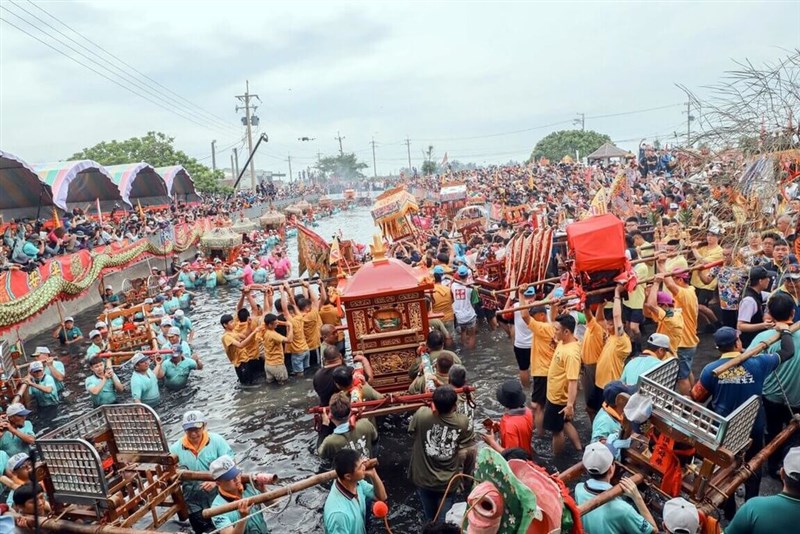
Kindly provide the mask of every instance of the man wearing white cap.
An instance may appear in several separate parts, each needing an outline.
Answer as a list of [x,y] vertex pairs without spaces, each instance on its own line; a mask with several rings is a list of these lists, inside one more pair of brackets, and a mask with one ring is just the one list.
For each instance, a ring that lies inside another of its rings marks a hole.
[[[269,530],[266,524],[261,504],[250,505],[246,498],[254,496],[264,491],[266,484],[274,481],[276,476],[264,473],[256,474],[254,482],[246,485],[242,482],[241,471],[229,456],[224,455],[211,462],[210,469],[212,476],[216,482],[219,493],[212,503],[213,507],[240,500],[239,508],[235,511],[214,516],[213,521],[214,527],[222,534],[267,534]],[[240,523],[235,523],[244,517],[248,518]]]
[[120,303],[120,297],[114,294],[113,290],[113,286],[109,285],[105,285],[105,290],[102,296],[102,298],[105,303],[109,303],[114,306],[118,306]]
[[165,288],[166,294],[166,299],[163,304],[164,309],[167,315],[172,315],[176,310],[180,309],[180,304],[179,299],[175,296],[174,291],[175,288],[169,286]]
[[45,375],[52,377],[54,379],[59,395],[64,388],[65,368],[64,364],[53,357],[49,349],[44,346],[37,346],[33,355],[35,359],[43,364]]
[[176,297],[178,298],[181,310],[189,310],[191,306],[191,302],[195,295],[191,292],[187,291],[183,282],[179,282],[176,286]]
[[195,369],[200,370],[204,367],[202,361],[188,357],[183,352],[183,345],[186,343],[179,341],[179,336],[175,335],[174,336],[178,341],[171,346],[172,352],[169,358],[162,363],[165,379],[165,386],[171,390],[178,390],[183,388],[187,385],[190,373]]
[[69,316],[64,318],[63,325],[57,326],[53,333],[53,338],[57,338],[62,346],[68,346],[80,341],[83,339],[83,335],[80,329],[75,325],[73,317]]
[[169,329],[174,326],[171,317],[163,317],[160,322],[160,329],[156,336],[157,341],[159,346],[163,348],[168,348],[169,342],[168,335]]
[[162,349],[174,350],[176,346],[180,347],[180,352],[187,358],[192,358],[193,356],[192,350],[187,342],[181,340],[181,333],[179,328],[175,326],[171,326],[167,331],[166,335],[167,343],[163,345]]
[[100,332],[104,342],[107,342],[109,333],[108,328],[108,324],[104,321],[101,320],[96,322],[94,329]]
[[[170,452],[178,457],[179,468],[194,471],[209,471],[211,463],[222,456],[234,457],[232,449],[222,436],[207,430],[207,421],[203,413],[199,411],[187,411],[183,417],[182,425],[185,435],[170,446]],[[196,533],[207,532],[213,529],[213,524],[211,520],[202,517],[202,510],[210,507],[217,495],[216,482],[183,481],[182,486],[183,494],[189,509],[189,520]]]
[[[9,458],[6,470],[14,476],[12,478],[22,484],[26,484],[30,482],[30,477],[33,466],[29,456],[27,453],[21,452],[23,453],[18,453]],[[13,507],[14,501],[14,490],[12,489],[9,493],[6,502],[10,507]]]
[[784,459],[780,475],[783,485],[783,491],[776,495],[761,497],[756,497],[749,500],[740,508],[733,519],[725,529],[725,534],[779,534],[796,532],[800,521],[800,447],[791,448]]
[[150,358],[146,355],[139,352],[134,355],[131,360],[134,370],[132,374],[130,383],[132,398],[135,403],[144,403],[150,406],[156,406],[160,399],[160,394],[158,384],[158,380],[164,378],[164,372],[162,366],[162,357],[158,354],[155,355],[156,365],[153,371],[150,368]]
[[85,360],[87,362],[93,357],[104,351],[105,345],[101,332],[96,329],[89,332],[89,339],[91,340],[91,344],[89,346],[86,351]]
[[[616,534],[648,534],[657,532],[657,525],[636,486],[629,478],[622,478],[619,483],[625,495],[634,501],[635,508],[621,497],[617,497],[582,516],[584,531],[591,533]],[[612,488],[611,481],[615,472],[614,455],[604,443],[596,442],[586,446],[583,456],[583,465],[590,478],[585,482],[579,483],[575,489],[575,499],[578,506],[603,492]]]
[[14,403],[9,405],[6,411],[7,420],[0,420],[0,430],[4,431],[0,439],[0,449],[4,451],[10,456],[22,452],[27,452],[30,446],[33,446],[35,442],[35,435],[32,424],[25,418],[32,412],[19,403]]
[[180,336],[183,341],[191,343],[194,337],[194,333],[191,320],[185,316],[185,313],[183,309],[177,309],[173,315],[173,326],[178,328],[180,331]]
[[178,276],[178,281],[184,284],[187,289],[191,289],[195,288],[195,273],[191,271],[189,262],[185,261],[181,263],[181,270]]
[[699,513],[694,504],[681,497],[677,497],[669,500],[664,505],[662,515],[664,527],[667,534],[697,534],[700,527],[700,518]]
[[36,402],[39,415],[47,419],[51,419],[54,415],[60,401],[56,384],[52,376],[49,376],[44,373],[44,365],[38,359],[31,362],[29,369],[29,375],[23,379],[23,383],[28,384],[28,391]]

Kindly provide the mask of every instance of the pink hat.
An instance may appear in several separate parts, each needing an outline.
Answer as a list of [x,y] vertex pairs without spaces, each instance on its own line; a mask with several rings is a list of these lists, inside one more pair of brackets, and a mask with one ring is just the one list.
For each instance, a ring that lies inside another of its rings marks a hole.
[[672,274],[673,278],[679,278],[686,281],[690,278],[690,273],[684,269],[680,267],[677,267],[672,270]]
[[673,297],[670,293],[662,291],[657,292],[657,305],[665,305],[672,306],[674,303]]

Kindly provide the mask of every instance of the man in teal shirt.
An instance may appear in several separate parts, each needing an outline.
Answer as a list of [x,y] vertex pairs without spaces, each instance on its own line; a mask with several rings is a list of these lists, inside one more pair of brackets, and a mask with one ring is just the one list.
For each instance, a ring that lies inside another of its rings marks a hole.
[[[208,431],[206,418],[200,411],[189,411],[184,414],[182,424],[185,435],[170,446],[170,452],[178,457],[179,468],[194,471],[209,472],[211,463],[222,456],[234,457],[234,453],[229,445],[221,435]],[[218,494],[215,482],[184,481],[182,485],[183,495],[189,509],[189,521],[195,532],[207,532],[214,529],[212,520],[202,518],[202,510],[211,507],[212,503]]]
[[184,261],[181,265],[181,270],[178,276],[178,281],[183,284],[185,288],[189,289],[193,289],[195,286],[195,276],[193,272],[191,272],[189,263]]
[[153,371],[150,368],[150,357],[141,353],[136,353],[131,360],[134,370],[131,377],[131,392],[134,403],[145,403],[152,407],[156,406],[160,399],[160,394],[158,384],[158,380],[164,377],[164,373],[162,365],[162,359],[160,355],[155,355],[156,365]]
[[42,346],[37,346],[33,355],[37,360],[41,362],[44,367],[44,371],[45,375],[52,377],[56,385],[58,394],[60,395],[64,388],[65,370],[64,364],[53,357],[52,356],[49,348]]
[[[621,497],[617,497],[581,517],[585,532],[609,534],[649,534],[657,532],[656,522],[653,518],[635,484],[628,478],[621,478],[620,483],[625,495],[633,500],[635,508]],[[583,464],[590,477],[586,482],[580,483],[575,487],[575,501],[579,505],[612,488],[610,482],[615,472],[614,456],[604,443],[595,442],[588,445],[585,449],[583,457]]]
[[171,390],[178,390],[184,388],[188,382],[189,375],[194,369],[201,370],[203,366],[202,362],[196,359],[184,357],[183,353],[182,342],[172,345],[172,353],[170,358],[163,363],[163,369],[166,387]]
[[755,497],[745,502],[725,529],[725,534],[770,534],[796,532],[800,515],[800,447],[794,447],[789,451],[784,460],[780,475],[783,485],[783,491],[776,495],[761,497]]
[[618,396],[623,393],[632,394],[634,388],[626,386],[622,381],[611,381],[603,388],[603,403],[601,408],[596,415],[592,425],[592,429],[591,442],[601,441],[604,442],[612,435],[619,437],[621,431],[622,413],[622,406],[617,401]]
[[185,342],[191,342],[193,338],[194,333],[191,320],[185,316],[183,309],[179,309],[173,313],[173,326],[178,328],[180,331],[180,337]]
[[80,329],[75,325],[73,317],[68,316],[64,320],[63,325],[56,328],[54,332],[54,337],[57,338],[62,346],[68,346],[76,343],[80,343],[83,339],[83,335]]
[[0,430],[4,431],[0,439],[0,449],[6,452],[10,456],[23,452],[28,452],[30,447],[34,445],[35,441],[35,434],[31,422],[26,419],[32,412],[19,403],[14,403],[9,405],[6,411],[7,421],[0,421]]
[[102,358],[95,356],[89,362],[93,374],[87,377],[85,381],[85,388],[90,395],[94,407],[116,403],[117,397],[117,393],[120,393],[125,389],[111,367],[106,365],[106,361]]
[[201,276],[204,281],[204,287],[207,289],[212,289],[217,287],[217,276],[212,265],[207,265],[205,270],[205,274]]
[[180,329],[176,326],[172,326],[167,330],[166,337],[166,341],[162,346],[163,349],[172,350],[176,346],[180,346],[183,356],[187,358],[192,358],[193,356],[190,346],[186,341],[182,341]]
[[28,390],[37,403],[39,415],[47,419],[51,419],[54,415],[60,401],[56,384],[52,376],[45,375],[44,366],[41,361],[35,360],[31,362],[29,369],[29,375],[23,380],[28,386]]
[[174,288],[170,287],[166,287],[164,290],[166,294],[166,299],[163,304],[164,311],[167,315],[171,315],[180,308],[180,302],[178,298],[174,295]]
[[189,310],[191,306],[191,302],[195,295],[187,291],[185,287],[183,282],[178,282],[176,291],[176,295],[178,299],[182,310]]
[[[334,456],[334,468],[336,472],[337,478],[333,484],[324,506],[323,517],[325,532],[329,534],[366,534],[365,520],[367,500],[386,500],[387,496],[383,483],[374,468],[366,470],[366,460],[359,452],[352,449],[342,449]],[[372,484],[364,480],[367,476],[372,480]]]
[[[216,483],[219,493],[212,503],[212,507],[218,506],[260,494],[264,491],[266,484],[274,481],[274,475],[263,473],[257,474],[253,483],[243,484],[240,470],[229,456],[223,455],[210,463],[210,469],[212,476]],[[213,526],[221,534],[268,534],[269,532],[263,512],[263,504],[248,505],[245,500],[236,510],[213,517]],[[246,517],[244,530],[237,530],[238,524],[233,524],[245,517]]]
[[102,336],[101,332],[98,330],[92,330],[89,335],[91,342],[86,352],[85,359],[87,362],[93,357],[99,354],[103,351],[105,345]]

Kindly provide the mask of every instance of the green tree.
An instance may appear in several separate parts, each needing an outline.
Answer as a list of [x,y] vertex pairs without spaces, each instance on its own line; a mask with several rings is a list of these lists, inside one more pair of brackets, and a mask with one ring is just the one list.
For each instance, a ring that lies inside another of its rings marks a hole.
[[214,171],[183,152],[174,148],[174,138],[163,133],[150,131],[144,137],[136,137],[121,141],[113,140],[109,142],[102,142],[72,155],[70,160],[83,159],[91,159],[103,165],[116,165],[143,161],[155,167],[182,165],[190,174],[198,191],[209,193],[229,192],[230,188],[221,185],[220,180],[225,176],[221,170]]
[[435,161],[433,161],[433,153],[434,147],[430,144],[425,152],[424,150],[425,159],[422,165],[421,170],[423,175],[431,175],[436,173],[438,167]]
[[580,157],[585,157],[607,142],[611,142],[611,138],[607,135],[593,131],[571,130],[562,130],[547,135],[536,144],[532,152],[529,162],[544,157],[552,161],[559,161],[565,156],[575,157],[576,150],[579,151]]
[[335,177],[346,180],[360,180],[366,177],[361,171],[369,166],[366,163],[358,161],[354,153],[345,153],[345,154],[334,156],[328,156],[320,159],[316,167],[325,178],[336,176]]

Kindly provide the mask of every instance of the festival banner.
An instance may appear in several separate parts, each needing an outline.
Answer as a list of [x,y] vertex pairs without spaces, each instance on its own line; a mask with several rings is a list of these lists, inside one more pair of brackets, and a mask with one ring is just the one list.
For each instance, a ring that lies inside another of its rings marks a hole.
[[161,241],[157,244],[148,239],[128,240],[53,258],[29,273],[22,270],[13,270],[0,273],[0,334],[19,324],[30,320],[41,313],[56,301],[72,300],[81,296],[98,282],[102,276],[124,269],[150,256],[165,256],[186,251],[198,242],[204,230],[210,228],[210,221],[204,219],[191,224],[184,223],[176,226],[172,240]]
[[298,255],[298,273],[301,277],[307,270],[309,276],[319,275],[322,279],[330,276],[330,268],[329,261],[330,247],[326,241],[320,236],[305,226],[298,224],[296,227],[298,231],[297,235]]

